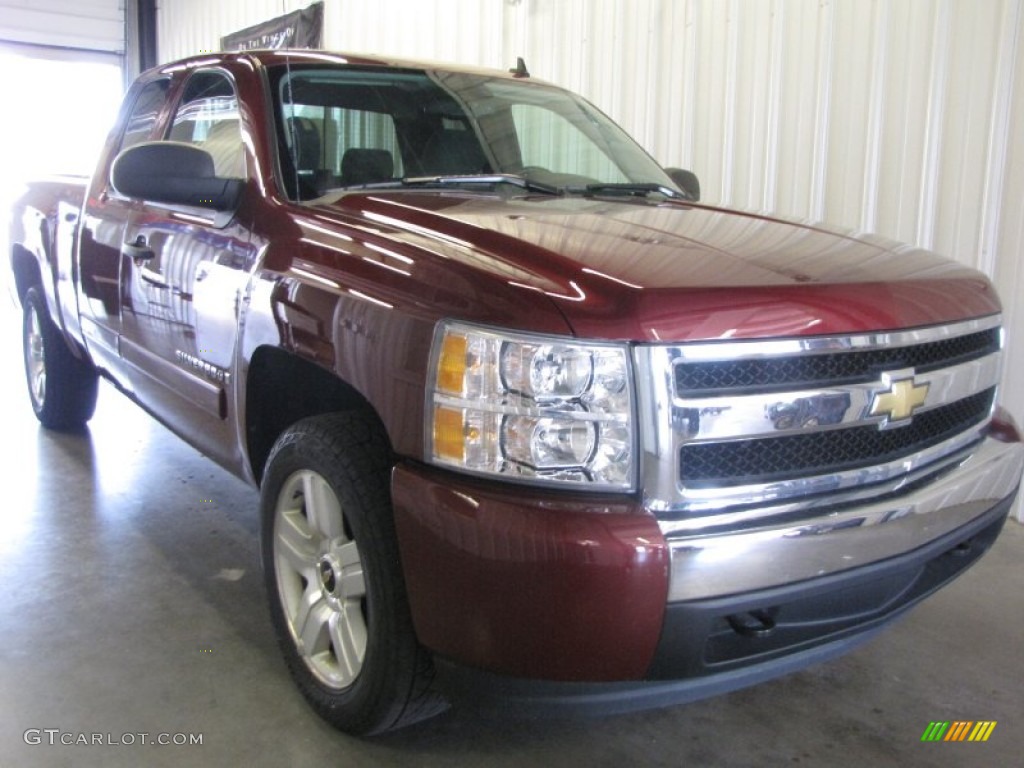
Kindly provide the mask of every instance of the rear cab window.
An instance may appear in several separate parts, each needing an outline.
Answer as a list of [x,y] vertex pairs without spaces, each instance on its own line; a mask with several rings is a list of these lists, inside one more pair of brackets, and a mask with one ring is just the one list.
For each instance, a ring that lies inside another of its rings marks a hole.
[[187,83],[166,138],[173,141],[192,144],[212,155],[216,176],[226,178],[246,178],[245,157],[239,116],[238,101],[233,85],[225,75],[219,72],[198,72],[191,77]]
[[150,138],[160,114],[168,99],[170,79],[164,78],[149,83],[141,89],[131,109],[117,151],[122,151]]

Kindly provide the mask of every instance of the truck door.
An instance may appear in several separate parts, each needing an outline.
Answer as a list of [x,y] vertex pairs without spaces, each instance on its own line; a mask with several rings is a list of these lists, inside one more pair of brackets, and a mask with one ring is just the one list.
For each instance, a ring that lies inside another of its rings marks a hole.
[[[123,235],[128,219],[139,203],[121,196],[111,187],[106,170],[118,152],[153,137],[160,116],[168,103],[171,79],[163,77],[146,84],[127,97],[131,104],[120,139],[98,163],[103,172],[92,180],[84,204],[82,218],[77,229],[79,235],[76,266],[78,280],[77,311],[81,320],[82,331],[92,357],[124,384],[119,349],[122,321],[122,293],[120,287]],[[72,223],[69,219],[77,219],[77,212],[63,212],[61,226]]]
[[[233,444],[227,418],[231,409],[236,336],[245,286],[255,255],[245,220],[245,193],[239,211],[218,212],[196,207],[142,202],[130,213],[123,240],[126,255],[121,280],[124,297],[121,353],[126,362],[142,374],[136,388],[144,404],[214,458],[234,459],[218,455],[218,445],[224,449]],[[191,75],[176,106],[166,140],[194,144],[211,154],[218,177],[248,178],[236,92],[229,76],[222,71],[200,71]]]

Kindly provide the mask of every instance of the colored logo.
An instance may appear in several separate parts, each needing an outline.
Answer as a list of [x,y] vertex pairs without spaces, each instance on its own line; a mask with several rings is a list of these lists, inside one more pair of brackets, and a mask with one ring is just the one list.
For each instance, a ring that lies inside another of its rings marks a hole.
[[930,387],[929,383],[916,384],[912,375],[896,380],[890,379],[888,375],[883,375],[883,383],[889,384],[888,389],[874,394],[872,401],[869,415],[886,417],[882,423],[883,427],[896,422],[906,421],[910,419],[915,409],[924,404]]
[[932,721],[925,730],[921,738],[921,742],[935,742],[939,741],[958,742],[968,741],[977,742],[988,741],[998,721]]

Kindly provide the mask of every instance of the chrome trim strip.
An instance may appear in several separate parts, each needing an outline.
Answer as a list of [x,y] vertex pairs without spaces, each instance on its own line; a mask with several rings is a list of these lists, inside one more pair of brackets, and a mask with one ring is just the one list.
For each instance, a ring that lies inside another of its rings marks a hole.
[[[725,397],[673,398],[673,406],[681,410],[684,430],[680,435],[683,443],[782,436],[872,424],[882,424],[887,417],[870,413],[874,396],[885,389],[881,380],[826,389],[779,392],[767,394],[729,395]],[[918,414],[981,392],[998,384],[1000,372],[999,354],[992,354],[951,368],[914,375],[913,369],[886,372],[893,379],[912,377],[917,384],[929,384],[927,399],[914,413]],[[909,424],[912,418],[899,425]]]
[[[768,484],[688,491],[686,504],[663,508],[647,507],[663,518],[658,521],[663,533],[698,532],[703,530],[744,525],[750,521],[800,513],[810,516],[819,508],[840,505],[894,493],[926,476],[938,473],[963,460],[969,451],[970,446],[981,438],[984,428],[959,435],[954,441],[891,463],[851,471]],[[745,509],[728,510],[742,503],[749,505]],[[800,493],[791,492],[795,484]],[[674,520],[672,515],[686,515]]]
[[809,520],[734,533],[668,538],[671,566],[668,602],[698,600],[753,591],[845,571],[909,552],[952,531],[982,514],[1016,491],[1024,465],[1024,445],[988,439],[953,471],[904,496],[833,513],[824,512]]
[[673,360],[688,362],[729,361],[770,357],[801,356],[811,354],[826,354],[839,352],[866,351],[885,348],[911,346],[953,338],[987,330],[1000,326],[1002,322],[1001,314],[947,325],[931,326],[912,330],[834,337],[813,337],[777,340],[731,341],[716,341],[679,345],[673,348]]

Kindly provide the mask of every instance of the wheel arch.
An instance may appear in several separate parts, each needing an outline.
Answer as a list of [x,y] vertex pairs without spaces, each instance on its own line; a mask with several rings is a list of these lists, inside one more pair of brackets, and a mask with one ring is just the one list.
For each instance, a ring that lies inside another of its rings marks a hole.
[[265,346],[256,349],[250,360],[246,378],[245,409],[245,434],[250,470],[257,483],[261,483],[268,458],[275,441],[288,427],[305,418],[342,411],[362,411],[372,416],[391,452],[391,444],[382,420],[370,402],[354,387],[330,370],[279,347]]
[[23,303],[25,296],[31,287],[43,287],[42,274],[38,260],[27,248],[20,244],[14,244],[11,248],[11,266],[14,277],[14,286],[19,303]]

